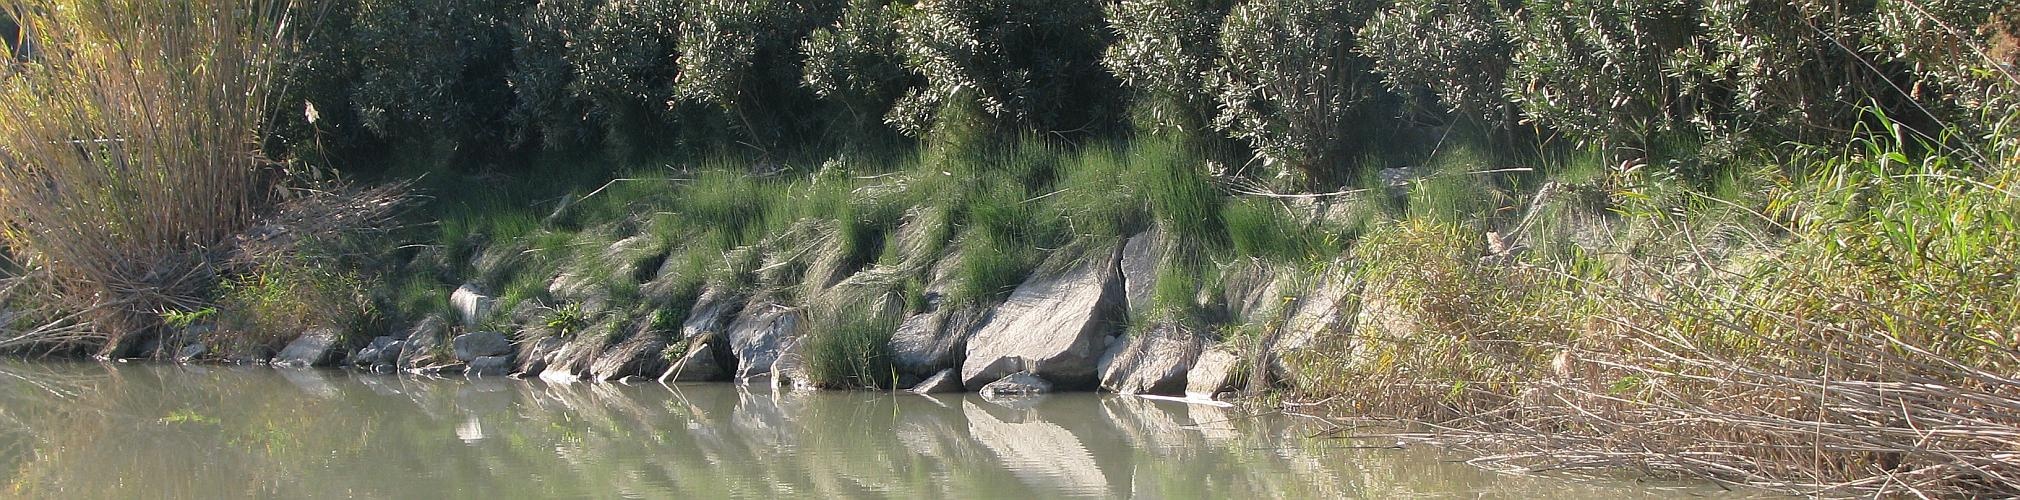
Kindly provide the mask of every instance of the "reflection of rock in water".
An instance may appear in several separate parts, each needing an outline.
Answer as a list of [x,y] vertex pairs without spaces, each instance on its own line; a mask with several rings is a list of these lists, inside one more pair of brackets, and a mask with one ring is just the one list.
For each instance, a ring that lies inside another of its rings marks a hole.
[[485,432],[481,421],[474,415],[466,417],[466,420],[457,426],[455,431],[458,438],[466,443],[473,443],[481,440],[485,438]]
[[307,369],[299,370],[276,370],[283,378],[309,396],[320,399],[334,399],[339,395],[337,389],[330,383],[325,372],[321,370]]
[[1186,426],[1191,424],[1189,415],[1179,413],[1185,405],[1178,403],[1160,403],[1144,398],[1129,396],[1116,396],[1102,399],[1101,406],[1110,424],[1136,448],[1161,457],[1189,456],[1195,454],[1204,443],[1196,431]]
[[963,405],[970,435],[974,440],[994,453],[1000,462],[1020,480],[1036,489],[1053,491],[1058,494],[1114,496],[1109,490],[1106,476],[1096,462],[1092,453],[1067,429],[1041,420],[1033,414],[1007,409],[990,409],[990,405],[966,401]]

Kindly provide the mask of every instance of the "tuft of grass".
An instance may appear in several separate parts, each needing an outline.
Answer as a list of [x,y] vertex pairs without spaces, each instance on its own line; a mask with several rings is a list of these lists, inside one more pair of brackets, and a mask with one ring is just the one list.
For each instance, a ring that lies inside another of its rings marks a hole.
[[898,323],[896,319],[869,312],[833,312],[810,319],[816,327],[805,338],[809,377],[816,386],[827,388],[860,388],[877,389],[896,388],[895,370],[892,366],[889,343]]

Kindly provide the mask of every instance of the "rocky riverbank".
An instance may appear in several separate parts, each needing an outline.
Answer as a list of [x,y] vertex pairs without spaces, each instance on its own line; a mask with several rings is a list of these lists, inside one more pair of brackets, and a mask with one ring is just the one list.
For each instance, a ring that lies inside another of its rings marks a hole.
[[[933,279],[909,301],[879,286],[901,270],[880,266],[841,270],[832,248],[784,246],[763,258],[774,263],[804,260],[804,279],[793,283],[781,272],[754,283],[707,282],[686,301],[670,290],[680,270],[642,234],[622,237],[599,253],[600,261],[565,264],[547,282],[552,301],[522,300],[508,306],[479,279],[444,292],[452,309],[371,337],[345,338],[333,328],[308,330],[274,353],[212,349],[198,339],[176,349],[178,362],[267,362],[278,367],[350,367],[369,371],[595,382],[650,379],[666,382],[727,381],[742,384],[812,387],[823,385],[809,373],[809,338],[835,310],[897,311],[898,320],[885,345],[897,387],[920,393],[975,391],[996,394],[1094,390],[1221,400],[1246,387],[1299,377],[1298,368],[1282,361],[1282,353],[1310,347],[1319,336],[1351,319],[1352,280],[1338,261],[1316,274],[1288,271],[1255,259],[1224,266],[1218,289],[1199,292],[1196,299],[1213,324],[1159,311],[1151,297],[1171,239],[1155,227],[1128,238],[1078,243],[1056,251],[999,304],[954,301],[952,273],[963,253],[954,247],[941,256],[908,254],[901,262],[922,266]],[[502,250],[481,252],[473,264],[477,276],[498,275],[513,247],[501,244]],[[921,249],[933,246],[909,239],[923,237],[925,217],[910,217],[895,235],[898,248]],[[615,297],[593,275],[643,278],[634,297]]]

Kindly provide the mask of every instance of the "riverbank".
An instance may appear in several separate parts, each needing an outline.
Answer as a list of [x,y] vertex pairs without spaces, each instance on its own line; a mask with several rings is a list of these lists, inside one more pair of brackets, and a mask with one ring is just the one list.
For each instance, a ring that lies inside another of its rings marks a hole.
[[[1470,443],[1494,468],[1624,468],[1829,496],[1885,487],[1862,478],[1924,476],[1922,487],[2003,488],[1941,479],[1956,474],[2006,474],[2004,432],[2013,425],[2010,348],[2012,256],[2010,173],[1970,182],[1931,170],[1880,170],[1891,146],[1816,158],[1818,175],[1792,178],[1768,167],[1700,189],[1638,171],[1583,163],[1491,167],[1460,149],[1420,169],[1383,171],[1393,184],[1324,197],[1205,197],[1220,225],[1184,229],[1162,209],[1178,197],[1115,181],[1147,178],[1178,153],[1144,144],[1021,153],[1029,177],[1055,180],[988,197],[956,195],[939,163],[826,161],[818,168],[725,163],[641,170],[575,186],[456,179],[423,211],[440,225],[418,225],[380,271],[384,330],[325,331],[235,351],[209,346],[194,359],[272,360],[277,364],[571,381],[729,381],[744,385],[992,393],[1094,390],[1312,407],[1343,418],[1401,419],[1447,429],[1423,438]],[[1921,247],[1922,261],[1874,259]],[[1947,422],[1935,435],[1915,422]],[[187,329],[225,332],[200,320]]]

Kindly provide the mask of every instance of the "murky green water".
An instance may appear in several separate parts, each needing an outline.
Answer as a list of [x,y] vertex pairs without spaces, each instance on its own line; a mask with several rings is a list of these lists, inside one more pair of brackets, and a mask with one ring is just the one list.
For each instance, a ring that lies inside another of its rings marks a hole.
[[1158,498],[1395,498],[1400,497],[1651,498],[1703,493],[1631,483],[1601,484],[1497,475],[1452,462],[1432,449],[1357,449],[1345,440],[1307,440],[1299,418],[1243,418],[1219,408],[1096,394],[1065,394],[1009,407],[968,395],[938,397],[848,392],[747,392],[729,385],[548,385],[537,381],[433,379],[327,371],[0,361],[0,496],[72,498],[654,498],[793,497],[1016,498],[1076,496]]

